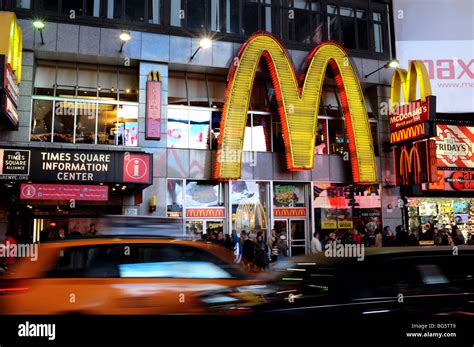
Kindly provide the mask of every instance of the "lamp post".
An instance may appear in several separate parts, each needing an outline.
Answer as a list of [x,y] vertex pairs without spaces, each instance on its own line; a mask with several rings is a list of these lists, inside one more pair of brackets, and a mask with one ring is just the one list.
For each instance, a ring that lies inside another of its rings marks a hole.
[[121,42],[121,46],[119,52],[122,53],[124,45],[129,41],[130,41],[131,37],[130,33],[128,32],[122,32],[119,37]]
[[208,38],[202,38],[199,43],[199,45],[198,47],[191,57],[190,60],[194,60],[193,59],[198,52],[201,48],[203,49],[207,49],[211,47],[212,45],[212,40]]
[[366,78],[375,73],[385,68],[395,68],[399,66],[399,64],[398,60],[395,60],[395,59],[388,62],[379,68],[373,71],[366,75],[365,74],[365,78]]
[[41,39],[41,44],[44,45],[43,32],[44,27],[45,29],[45,25],[43,20],[38,19],[33,21],[33,27],[37,30],[39,31]]

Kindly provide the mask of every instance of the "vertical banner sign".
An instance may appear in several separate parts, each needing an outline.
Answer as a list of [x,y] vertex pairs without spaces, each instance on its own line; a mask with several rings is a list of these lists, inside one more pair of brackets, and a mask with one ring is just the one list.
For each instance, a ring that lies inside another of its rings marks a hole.
[[161,136],[161,93],[162,87],[159,72],[151,71],[148,75],[146,85],[146,140],[159,140]]

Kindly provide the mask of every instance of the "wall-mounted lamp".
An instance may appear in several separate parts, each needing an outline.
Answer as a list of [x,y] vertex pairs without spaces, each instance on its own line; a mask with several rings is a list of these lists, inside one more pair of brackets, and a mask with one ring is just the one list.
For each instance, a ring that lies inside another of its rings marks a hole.
[[393,69],[399,66],[399,64],[398,60],[394,59],[389,61],[388,62],[379,68],[373,71],[366,75],[365,74],[365,78],[366,78],[375,73],[385,68],[391,68]]
[[129,40],[130,42],[131,36],[129,32],[122,32],[119,37],[121,41],[121,46],[119,52],[122,53],[123,49],[123,47]]
[[152,213],[156,211],[156,196],[154,195],[150,198],[149,205],[149,212]]
[[208,38],[202,38],[199,43],[199,45],[198,47],[191,57],[190,60],[194,60],[193,59],[198,52],[201,48],[203,49],[207,49],[211,47],[212,45],[212,40]]
[[41,39],[41,44],[44,45],[43,32],[44,27],[45,29],[45,24],[43,20],[37,19],[33,21],[33,27],[37,30],[39,31]]

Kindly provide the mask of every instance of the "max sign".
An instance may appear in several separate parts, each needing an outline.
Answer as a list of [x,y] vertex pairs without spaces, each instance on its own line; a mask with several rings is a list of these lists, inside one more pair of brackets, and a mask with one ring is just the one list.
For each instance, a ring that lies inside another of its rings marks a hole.
[[244,135],[252,88],[259,63],[262,57],[269,69],[276,95],[285,146],[287,169],[292,171],[312,169],[314,164],[314,153],[319,106],[326,70],[329,65],[334,75],[343,109],[349,140],[349,152],[354,183],[371,183],[377,180],[376,168],[372,137],[363,95],[357,74],[345,49],[334,42],[326,42],[319,45],[308,55],[304,78],[297,76],[284,46],[271,34],[264,32],[253,35],[241,48],[230,72],[221,122],[215,173],[215,177],[222,180],[236,179],[241,176],[241,169]]

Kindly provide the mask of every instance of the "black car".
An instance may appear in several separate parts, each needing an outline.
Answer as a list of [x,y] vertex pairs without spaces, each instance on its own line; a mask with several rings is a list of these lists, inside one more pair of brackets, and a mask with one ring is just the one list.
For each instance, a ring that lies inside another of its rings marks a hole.
[[329,257],[322,253],[315,255],[291,258],[278,263],[261,285],[233,288],[203,294],[202,299],[207,305],[210,313],[224,314],[243,313],[301,315],[316,315],[320,317],[368,316],[373,317],[397,317],[451,315],[474,315],[474,247],[465,246],[457,247],[405,247],[369,248],[365,249],[363,259],[354,257]]

